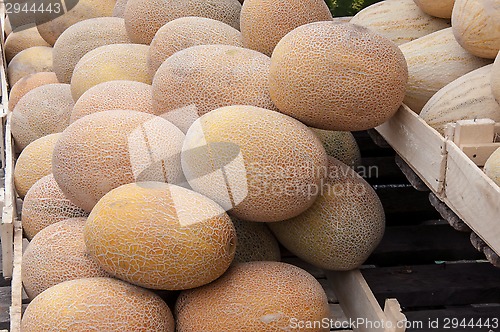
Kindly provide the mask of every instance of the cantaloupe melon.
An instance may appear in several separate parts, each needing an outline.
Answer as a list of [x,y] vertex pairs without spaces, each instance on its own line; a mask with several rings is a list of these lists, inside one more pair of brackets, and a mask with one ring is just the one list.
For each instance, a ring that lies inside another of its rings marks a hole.
[[69,84],[55,83],[57,84],[48,84],[40,86],[30,91],[23,96],[16,105],[13,111],[11,121],[11,128],[17,150],[22,150],[30,143],[41,137],[54,133],[62,132],[68,126],[70,117],[74,104],[71,93]]
[[109,276],[88,253],[84,242],[83,231],[85,222],[87,218],[72,218],[56,223],[45,228],[33,237],[23,254],[22,267],[22,278],[24,289],[31,300],[45,290],[64,281],[84,278],[97,277],[107,277]]
[[22,51],[28,48],[36,46],[44,46],[51,47],[40,35],[35,25],[31,24],[32,25],[21,27],[17,29],[6,38],[5,43],[5,55],[7,63],[10,62],[13,57]]
[[60,133],[55,133],[40,138],[30,143],[21,153],[17,159],[14,170],[14,182],[16,190],[20,198],[24,198],[29,189],[40,179],[45,176],[52,173],[52,154],[55,145],[60,136]]
[[182,152],[182,167],[187,180],[192,188],[216,201],[233,215],[244,220],[267,222],[283,220],[298,215],[313,204],[317,194],[311,193],[309,188],[319,185],[323,177],[323,171],[327,164],[326,153],[320,141],[312,131],[297,120],[277,112],[251,106],[228,106],[211,111],[200,118],[188,129]]
[[241,4],[236,0],[213,0],[208,2],[203,0],[128,0],[124,15],[125,22],[127,31],[130,38],[134,43],[140,43],[149,45],[157,31],[165,24],[175,19],[188,16],[205,17],[221,21],[239,30],[239,21],[241,8]]
[[39,72],[49,72],[53,71],[52,47],[42,46],[34,46],[20,52],[11,59],[7,68],[7,76],[9,84],[12,86],[19,80],[25,76]]
[[119,278],[137,285],[153,289],[179,290],[197,287],[211,282],[223,274],[232,262],[236,247],[236,233],[230,218],[221,207],[206,197],[188,189],[174,185],[157,182],[143,182],[124,185],[111,191],[102,198],[93,209],[85,225],[84,238],[89,252],[107,272]]
[[32,239],[38,233],[45,228],[60,221],[65,220],[70,218],[87,217],[88,213],[75,205],[68,200],[61,191],[52,174],[49,174],[38,181],[32,186],[26,195],[23,204],[22,215],[23,229],[27,238]]
[[135,111],[111,110],[88,115],[72,123],[62,134],[55,147],[53,157],[53,173],[57,182],[66,196],[76,205],[90,212],[94,206],[107,192],[124,184],[140,181],[161,181],[173,183],[181,183],[185,181],[182,172],[180,160],[180,153],[185,135],[170,122],[150,114]]
[[207,18],[197,17],[183,17],[169,22],[160,28],[151,42],[148,57],[148,67],[150,75],[153,77],[159,67],[168,57],[181,50],[192,46],[212,44],[220,44],[238,46],[242,46],[241,37],[241,33],[234,28],[220,21]]
[[247,221],[232,217],[231,219],[235,228],[237,237],[237,243],[235,255],[232,264],[254,261],[280,261],[281,257],[280,250],[278,242],[265,223]]
[[17,82],[11,88],[9,96],[9,111],[13,111],[14,108],[17,103],[25,94],[33,89],[43,85],[54,83],[59,83],[56,76],[54,72],[39,72],[24,77]]
[[248,0],[243,3],[240,19],[241,29],[244,47],[256,50],[269,56],[271,55],[276,45],[287,33],[300,26],[308,23],[332,20],[332,16],[324,0],[291,0],[282,2],[270,0]]
[[124,14],[128,0],[117,0],[113,9],[113,11],[112,16],[115,17],[124,18]]
[[500,51],[496,58],[491,70],[491,84],[492,92],[496,100],[499,104],[500,106]]
[[[324,319],[329,318],[329,308],[326,294],[317,280],[307,272],[295,266],[279,262],[250,262],[236,265],[232,267],[220,278],[214,282],[199,288],[182,292],[175,306],[175,314],[178,332],[196,332],[200,331],[213,332],[242,330],[249,331],[289,331],[302,330],[294,327],[292,318],[299,322],[320,322]],[[323,326],[304,330],[311,331],[330,331]]]
[[131,80],[151,84],[152,80],[147,71],[147,55],[150,47],[146,45],[130,44],[113,44],[99,47],[85,54],[78,62],[74,69],[71,81],[71,89],[74,100],[77,101],[80,96],[91,87],[103,82],[115,80]]
[[327,155],[333,157],[354,168],[355,169],[361,165],[361,155],[359,147],[352,133],[343,131],[331,131],[312,128],[311,129],[320,139],[326,151]]
[[74,68],[80,59],[88,52],[101,46],[112,44],[131,43],[126,32],[124,20],[120,18],[110,17],[101,17],[84,20],[73,25],[63,32],[54,45],[53,56],[53,64],[54,70],[60,82],[65,83],[70,83]]
[[450,27],[450,21],[430,16],[422,11],[413,0],[386,0],[374,4],[362,10],[351,19],[350,23],[361,25],[386,37],[398,45],[400,45],[439,30]]
[[447,19],[451,18],[455,0],[438,0],[440,1],[432,0],[413,0],[420,9],[426,13],[435,17],[443,18],[447,18]]
[[317,188],[320,192],[320,196],[311,208],[302,214],[289,220],[268,224],[280,243],[289,250],[303,260],[323,269],[334,270],[350,270],[359,267],[369,256],[379,243],[384,233],[385,225],[385,219],[383,207],[376,193],[369,184],[349,167],[336,159],[329,157],[328,176],[322,187]]
[[496,184],[500,186],[500,149],[497,149],[487,160],[484,166],[484,171],[487,176],[493,180]]
[[154,110],[152,104],[152,89],[151,85],[145,83],[134,81],[119,80],[115,81],[110,81],[101,83],[94,86],[88,90],[79,98],[75,104],[71,115],[70,122],[71,123],[87,115],[104,111],[126,109],[153,114]]
[[452,24],[453,32],[458,43],[469,52],[477,56],[485,58],[494,59],[500,50],[500,1],[496,0],[456,0],[453,9],[452,18]]
[[396,45],[386,38],[367,29],[350,23],[340,24],[332,22],[318,22],[304,25],[295,29],[286,35],[277,45],[272,55],[269,81],[271,99],[281,112],[294,117],[312,127],[331,130],[352,131],[369,129],[383,123],[395,113],[403,100],[407,78],[407,67],[403,55]]
[[168,306],[159,296],[148,290],[111,278],[84,278],[80,279],[67,281],[51,287],[31,301],[22,317],[21,328],[22,332],[42,332],[67,331],[78,332],[101,331],[111,332],[134,331],[161,332],[175,332],[175,326],[174,319]]
[[250,105],[270,109],[275,109],[269,94],[269,78],[270,58],[259,52],[239,47],[227,45],[200,45],[188,48],[178,52],[170,57],[160,66],[153,80],[153,106],[155,110],[165,113],[164,117],[175,124],[184,131],[200,116],[220,107],[234,105]]

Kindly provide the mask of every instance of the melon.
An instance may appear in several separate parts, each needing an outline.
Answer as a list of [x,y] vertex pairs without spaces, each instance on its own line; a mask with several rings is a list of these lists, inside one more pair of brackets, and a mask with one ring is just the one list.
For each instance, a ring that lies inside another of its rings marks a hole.
[[241,30],[244,47],[255,50],[270,56],[277,43],[289,32],[302,25],[314,22],[332,20],[332,16],[324,0],[292,0],[283,2],[270,0],[246,0],[243,4],[241,11],[240,19]]
[[170,57],[161,65],[153,79],[153,108],[159,112],[164,113],[164,117],[175,124],[184,131],[200,116],[220,107],[234,105],[248,105],[271,109],[275,109],[269,94],[269,78],[270,58],[259,52],[239,47],[227,45],[200,45],[188,48],[178,52]]
[[5,36],[11,35],[9,34],[12,33],[12,27],[10,21],[10,16],[8,15],[5,16],[4,26],[4,30]]
[[6,38],[4,48],[5,46],[5,55],[7,63],[11,61],[13,57],[22,51],[28,48],[36,46],[44,46],[51,47],[40,35],[35,25],[32,24],[28,26],[22,26],[17,29]]
[[50,134],[61,132],[68,126],[70,117],[74,104],[71,93],[69,84],[55,83],[57,84],[48,84],[40,86],[30,91],[23,96],[16,105],[13,111],[11,121],[11,129],[17,150],[22,150],[29,144],[37,139]]
[[22,216],[23,229],[25,234],[28,239],[32,239],[35,235],[45,228],[51,225],[70,218],[87,217],[88,213],[75,205],[68,200],[60,189],[52,174],[49,174],[36,182],[30,189],[26,195],[23,203]]
[[93,209],[85,225],[84,238],[89,252],[107,272],[114,276],[134,284],[152,289],[179,290],[197,287],[211,282],[223,274],[232,262],[236,247],[236,233],[230,218],[221,207],[206,197],[183,187],[159,182],[142,182],[124,185],[111,191],[102,198]]
[[[294,320],[301,322],[319,322],[329,318],[329,307],[327,297],[320,283],[309,273],[295,266],[279,262],[249,262],[235,265],[228,270],[221,278],[210,284],[192,290],[182,291],[175,305],[175,314],[178,332],[213,332],[242,330],[249,331],[287,331],[298,330],[291,324]],[[308,329],[306,331],[330,331],[325,326]]]
[[151,84],[152,82],[147,70],[147,55],[150,47],[146,45],[130,44],[113,44],[99,47],[87,53],[79,60],[74,69],[71,81],[71,88],[73,97],[75,101],[86,91],[90,88],[100,83],[115,80],[131,80]]
[[94,49],[101,46],[112,44],[131,43],[126,32],[124,20],[120,18],[110,17],[101,17],[84,20],[73,25],[63,32],[54,45],[53,56],[53,63],[54,71],[61,83],[70,83],[74,68],[78,62],[85,54]]
[[151,42],[148,57],[148,67],[150,75],[153,76],[162,63],[170,56],[179,51],[192,46],[212,44],[220,44],[238,46],[242,46],[241,37],[241,33],[234,28],[220,21],[207,18],[197,17],[183,17],[169,22],[160,28]]
[[22,317],[21,328],[22,332],[42,332],[67,331],[78,332],[101,331],[111,332],[134,331],[161,332],[175,332],[175,325],[173,315],[166,303],[157,295],[150,291],[116,279],[97,277],[65,281],[50,288],[38,295],[27,307]]
[[281,257],[280,250],[278,242],[265,223],[247,221],[232,217],[231,219],[235,228],[238,241],[237,243],[235,255],[232,264],[254,261],[280,261]]
[[185,181],[182,172],[180,158],[184,135],[180,130],[168,121],[150,114],[127,110],[111,110],[88,115],[72,123],[62,134],[55,147],[53,155],[53,174],[62,191],[74,204],[90,212],[94,206],[107,192],[124,184],[140,181],[160,181],[174,183],[181,183]]
[[496,58],[491,70],[491,86],[493,95],[500,106],[500,51]]
[[127,31],[130,38],[134,43],[150,44],[157,31],[165,24],[175,19],[188,16],[205,17],[221,21],[239,30],[239,22],[241,6],[238,0],[213,0],[209,1],[199,0],[128,0],[124,15],[125,22]]
[[355,169],[361,165],[361,155],[359,147],[352,133],[343,131],[331,131],[312,128],[311,129],[320,139],[326,151],[327,155],[335,158],[350,166]]
[[484,166],[484,171],[487,176],[493,180],[496,184],[500,186],[500,149],[497,149],[487,160]]
[[302,214],[296,217],[285,221],[268,224],[280,243],[297,256],[307,262],[323,269],[332,270],[351,270],[359,267],[370,255],[382,239],[385,227],[385,219],[383,207],[376,193],[369,184],[354,171],[342,162],[330,157],[328,168],[328,176],[322,186],[317,188],[320,193],[320,197],[315,202],[312,207]]
[[333,22],[318,22],[304,25],[295,29],[286,35],[277,45],[271,58],[270,76],[269,81],[271,99],[280,111],[301,121],[309,126],[321,129],[344,131],[356,131],[372,128],[384,122],[397,111],[404,97],[408,74],[405,60],[402,53],[395,44],[386,38],[363,27],[348,23],[340,24]]
[[292,118],[277,112],[252,106],[239,106],[235,105],[219,108],[204,115],[194,122],[187,132],[182,153],[182,167],[187,180],[192,188],[214,200],[236,217],[246,220],[265,222],[270,222],[288,219],[301,213],[313,204],[317,194],[311,194],[310,188],[319,185],[323,177],[322,169],[327,166],[326,153],[320,141],[308,127]]
[[12,86],[20,79],[31,74],[39,72],[49,72],[53,71],[52,47],[42,46],[35,46],[26,49],[20,52],[11,59],[7,68],[7,78],[10,86]]
[[432,0],[413,0],[418,7],[424,12],[435,17],[444,18],[448,19],[452,17],[452,11],[454,6],[455,0],[438,0],[440,1]]
[[114,17],[124,18],[124,15],[126,7],[128,0],[117,0],[113,9],[112,17],[113,16]]
[[43,85],[55,83],[59,83],[56,76],[54,72],[39,72],[24,77],[18,81],[11,88],[9,96],[9,111],[12,112],[15,106],[20,99],[28,92],[38,87]]

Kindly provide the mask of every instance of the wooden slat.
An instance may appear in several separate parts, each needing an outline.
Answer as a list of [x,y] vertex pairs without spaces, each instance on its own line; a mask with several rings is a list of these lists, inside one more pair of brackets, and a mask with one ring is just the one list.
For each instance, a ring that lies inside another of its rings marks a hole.
[[12,281],[11,285],[12,289],[12,304],[10,310],[10,332],[21,332],[21,318],[22,312],[23,290],[21,274],[21,270],[23,247],[23,242],[21,221],[18,219],[16,219],[14,225],[14,265]]

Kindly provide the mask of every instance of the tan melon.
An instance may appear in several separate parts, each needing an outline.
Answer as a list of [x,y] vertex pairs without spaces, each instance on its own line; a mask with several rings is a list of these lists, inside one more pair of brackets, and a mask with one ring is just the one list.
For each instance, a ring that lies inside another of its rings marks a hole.
[[148,290],[111,278],[84,278],[80,279],[67,281],[51,287],[31,301],[22,317],[21,328],[23,332],[53,332],[56,325],[59,331],[86,332],[93,331],[119,332],[126,331],[175,332],[174,318],[168,306],[159,296]]
[[197,17],[183,17],[169,22],[160,28],[155,35],[151,43],[148,58],[148,67],[150,75],[153,77],[160,65],[170,56],[179,51],[192,46],[212,44],[220,44],[238,46],[242,46],[241,37],[241,33],[234,28],[220,21],[207,18]]
[[10,15],[6,15],[4,23],[4,28],[5,36],[11,35],[9,34],[12,33],[12,27],[10,21]]
[[146,45],[130,44],[113,44],[99,47],[85,54],[78,62],[74,69],[71,81],[71,88],[73,97],[75,101],[86,91],[90,88],[100,83],[115,80],[131,80],[151,84],[152,82],[147,70],[147,55],[150,47]]
[[500,106],[500,51],[496,58],[491,70],[491,84],[492,92],[496,100],[499,104]]
[[55,285],[65,281],[84,278],[99,277],[107,277],[109,276],[88,253],[85,244],[83,235],[84,225],[87,218],[72,218],[56,223],[45,228],[33,237],[23,254],[22,267],[22,278],[24,289],[31,300],[45,290]]
[[67,197],[76,205],[90,212],[94,206],[107,192],[124,184],[140,181],[160,181],[174,183],[180,183],[184,181],[180,161],[180,152],[184,138],[184,134],[170,122],[150,114],[134,111],[111,110],[92,114],[84,117],[72,123],[62,134],[54,149],[53,160],[53,173],[57,182]]
[[9,111],[13,111],[14,108],[18,101],[28,92],[38,87],[43,85],[55,83],[59,83],[56,76],[54,72],[39,72],[24,77],[18,81],[12,87],[10,91],[9,98]]
[[182,151],[182,168],[189,183],[193,189],[215,200],[233,215],[244,220],[267,222],[283,220],[298,215],[313,204],[316,196],[309,192],[310,187],[319,185],[323,177],[321,170],[326,167],[326,153],[320,141],[312,131],[300,122],[280,113],[252,106],[228,106],[209,112],[197,120],[188,130]]
[[50,134],[62,132],[68,126],[70,117],[74,104],[71,93],[69,84],[55,83],[57,84],[48,84],[40,86],[30,91],[23,96],[16,105],[13,111],[11,121],[11,128],[17,150],[22,150],[29,144],[37,139]]
[[444,18],[448,19],[452,17],[452,11],[454,6],[455,0],[413,0],[418,7],[424,12],[435,17]]
[[79,98],[75,104],[71,115],[70,122],[71,123],[87,115],[99,112],[111,110],[118,110],[125,109],[153,114],[155,113],[152,104],[152,89],[151,85],[141,82],[121,80],[111,81],[98,84],[89,89]]
[[112,16],[122,18],[124,18],[124,14],[128,0],[117,0],[113,9],[113,11]]
[[484,166],[484,171],[487,176],[493,180],[496,184],[500,186],[500,149],[497,149],[487,160]]
[[428,124],[439,132],[444,135],[445,128],[446,124],[455,122],[459,120],[482,118],[489,118],[500,122],[500,105],[496,102],[492,92],[490,79],[492,70],[492,65],[488,65],[475,70],[451,82],[436,93],[425,105],[420,115]]
[[320,196],[311,208],[302,214],[292,219],[276,223],[270,223],[269,226],[280,242],[289,250],[303,260],[318,267],[329,270],[349,270],[357,268],[366,260],[380,242],[384,233],[385,225],[385,219],[383,207],[376,193],[369,184],[349,167],[336,159],[329,157],[328,176],[322,187],[317,188],[320,192]]
[[88,52],[101,46],[112,44],[131,43],[126,32],[124,20],[120,18],[110,17],[101,17],[86,20],[76,23],[63,32],[54,45],[53,58],[53,64],[54,70],[60,82],[65,83],[70,83],[74,68],[80,59]]
[[272,55],[269,81],[271,99],[281,112],[294,117],[311,127],[330,130],[351,131],[363,130],[374,127],[384,122],[396,112],[403,100],[407,78],[407,68],[403,55],[396,45],[386,38],[367,29],[350,23],[340,24],[332,22],[318,22],[304,25],[287,34],[277,45]]
[[[327,297],[322,287],[316,279],[307,272],[295,266],[279,262],[250,262],[236,265],[232,267],[220,278],[214,282],[199,288],[182,292],[175,306],[175,313],[178,332],[194,332],[202,331],[209,332],[234,331],[234,327],[243,327],[248,331],[284,331],[301,330],[293,322],[320,322],[329,317],[329,309]],[[307,331],[330,331],[325,326],[307,329]]]
[[430,98],[439,90],[449,83],[471,71],[491,63],[491,60],[484,59],[474,56],[461,47],[457,42],[450,27],[433,33],[404,44],[399,46],[407,61],[409,75],[404,103],[417,113],[419,113]]
[[40,35],[35,25],[31,23],[31,25],[18,28],[6,38],[5,43],[5,54],[7,63],[11,61],[13,57],[22,51],[28,48],[36,46],[50,46]]
[[452,22],[453,32],[458,43],[469,52],[477,56],[485,58],[494,59],[500,50],[500,1],[496,0],[456,0],[451,18]]
[[237,240],[236,252],[232,264],[254,261],[280,261],[281,257],[280,250],[278,242],[265,223],[247,221],[232,217],[231,219],[235,228],[238,241]]
[[312,128],[311,129],[320,139],[326,151],[327,155],[333,157],[354,168],[355,169],[361,165],[361,154],[357,143],[352,133],[350,132],[334,131],[330,131]]
[[87,217],[88,213],[75,205],[68,200],[61,191],[52,174],[49,174],[38,181],[31,187],[26,196],[23,203],[22,215],[23,229],[27,238],[32,239],[38,233],[45,228],[60,221],[72,218],[83,217]]
[[269,56],[271,55],[276,45],[287,33],[300,26],[309,23],[321,21],[329,21],[333,19],[329,9],[324,0],[294,0],[281,2],[269,0],[246,0],[242,7],[240,19],[242,37],[244,47],[256,50]]
[[56,143],[60,136],[60,133],[55,133],[40,138],[30,143],[21,153],[17,159],[14,170],[14,182],[16,190],[20,198],[24,198],[29,189],[40,179],[45,176],[52,173],[52,154]]
[[241,8],[241,4],[236,0],[213,0],[208,2],[203,0],[128,0],[124,15],[125,22],[127,31],[131,40],[135,43],[150,44],[157,31],[165,24],[175,19],[188,16],[205,17],[221,21],[239,30],[239,20]]
[[50,45],[54,45],[59,36],[68,28],[76,23],[90,18],[111,16],[115,5],[116,0],[78,0],[80,1],[65,2],[66,9],[63,16],[56,12],[56,5],[53,3],[54,9],[53,11],[37,12],[36,18],[37,28],[40,34]]
[[386,0],[374,4],[365,8],[359,12],[351,19],[350,23],[361,25],[386,37],[398,45],[400,45],[439,30],[450,27],[450,21],[430,16],[425,13],[417,6],[413,0]]
[[106,271],[119,278],[137,285],[152,289],[179,290],[197,287],[211,282],[224,273],[231,263],[236,249],[236,233],[230,218],[221,207],[206,197],[183,187],[157,182],[141,182],[122,186],[111,191],[102,198],[93,209],[85,226],[84,236],[86,245],[90,253]]
[[31,74],[39,72],[53,72],[52,57],[52,47],[42,46],[34,46],[20,52],[11,59],[7,68],[7,77],[10,86],[13,86],[20,79]]

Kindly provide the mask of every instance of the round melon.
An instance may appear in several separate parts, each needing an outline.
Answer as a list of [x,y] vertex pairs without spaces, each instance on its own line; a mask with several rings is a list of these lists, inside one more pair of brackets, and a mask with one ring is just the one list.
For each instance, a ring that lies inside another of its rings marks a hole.
[[100,83],[115,80],[131,80],[151,84],[151,79],[147,70],[147,55],[149,50],[149,46],[136,44],[113,44],[99,47],[85,54],[78,62],[74,69],[71,81],[71,88],[73,97],[75,101],[86,91],[90,88]]
[[28,239],[32,239],[35,235],[45,228],[60,221],[65,220],[70,218],[87,217],[88,213],[83,210],[72,203],[65,197],[51,173],[36,182],[30,189],[26,195],[23,203],[22,214],[23,229],[25,234]]
[[239,20],[241,8],[241,4],[236,0],[214,0],[210,1],[200,0],[128,0],[124,13],[124,17],[127,31],[130,38],[134,43],[150,44],[158,30],[167,23],[175,19],[188,16],[205,17],[221,21],[239,30]]
[[344,131],[333,131],[310,128],[320,139],[326,151],[327,155],[335,158],[350,166],[355,169],[361,165],[361,154],[357,143],[352,133]]
[[20,27],[18,28],[6,38],[5,43],[5,54],[7,63],[10,62],[13,57],[22,51],[28,48],[36,46],[44,46],[51,47],[40,35],[35,25],[31,24],[33,25]]
[[56,76],[55,72],[38,72],[24,77],[18,81],[12,87],[10,91],[9,98],[9,111],[12,112],[15,106],[20,99],[28,92],[38,87],[43,85],[55,83],[59,83]]
[[173,315],[166,303],[157,295],[150,291],[116,279],[102,278],[88,278],[66,281],[48,289],[31,301],[22,317],[21,328],[22,332],[46,332],[65,331],[78,332],[101,331],[111,332],[134,331],[161,332],[175,332],[175,325]]
[[220,107],[234,105],[248,105],[271,109],[275,109],[269,94],[269,78],[270,58],[259,52],[235,46],[225,45],[200,45],[188,48],[178,52],[170,57],[160,66],[153,80],[153,107],[158,111],[165,113],[164,117],[171,121],[184,131],[200,116]]
[[45,228],[33,237],[23,254],[22,267],[22,278],[24,289],[31,300],[45,290],[64,281],[84,278],[97,277],[107,277],[109,276],[88,253],[84,242],[83,231],[86,218],[73,218],[56,223]]
[[424,12],[435,17],[444,18],[451,18],[455,0],[438,0],[440,1],[432,0],[414,0],[415,4]]
[[117,17],[124,18],[124,14],[128,0],[117,0],[114,7],[112,15],[113,17]]
[[131,43],[125,29],[125,24],[123,19],[115,17],[101,17],[84,20],[73,25],[63,32],[54,45],[53,56],[53,64],[54,70],[60,82],[65,83],[70,83],[74,68],[80,59],[88,52],[101,46],[113,44]]
[[57,182],[66,196],[76,205],[90,212],[94,206],[107,192],[124,184],[140,181],[160,181],[172,183],[182,183],[184,179],[181,168],[180,155],[184,138],[184,134],[171,123],[159,117],[141,112],[124,110],[112,110],[92,114],[84,117],[72,123],[62,134],[55,147],[53,155],[53,173]]
[[60,136],[60,133],[55,133],[40,138],[30,143],[21,153],[17,159],[14,170],[14,182],[16,190],[20,198],[24,198],[29,189],[40,179],[45,176],[52,173],[52,154],[56,143]]
[[34,46],[21,51],[12,58],[7,68],[7,77],[10,86],[13,86],[20,79],[31,74],[39,72],[52,72],[53,70],[52,47],[42,46]]
[[321,21],[332,21],[332,15],[324,0],[293,0],[285,1],[261,0],[246,0],[243,4],[240,19],[242,37],[244,47],[256,50],[271,57],[273,50],[277,44],[287,33],[304,24]]
[[220,206],[206,197],[183,187],[159,182],[142,182],[124,185],[111,191],[102,198],[93,209],[85,226],[84,238],[89,252],[100,264],[110,274],[131,283],[151,289],[179,290],[197,287],[213,281],[225,272],[233,259],[236,247],[236,234],[230,218]]
[[19,101],[16,105],[13,111],[11,121],[11,128],[17,150],[22,150],[29,144],[37,139],[50,134],[61,132],[68,126],[70,117],[74,104],[71,93],[69,84],[55,83],[57,84],[48,84],[40,86],[26,93]]
[[500,51],[493,64],[491,71],[491,84],[492,92],[495,98],[499,105],[500,105]]
[[500,149],[497,149],[487,160],[484,166],[484,171],[488,177],[492,179],[496,184],[500,186]]
[[160,28],[155,35],[151,43],[148,58],[148,67],[150,75],[153,76],[162,63],[170,56],[179,51],[192,46],[212,44],[220,44],[238,46],[242,46],[241,39],[241,33],[234,28],[220,21],[207,18],[197,17],[183,17],[169,22]]
[[270,77],[269,82],[271,99],[281,112],[295,118],[312,127],[323,129],[341,131],[357,131],[372,128],[384,122],[396,112],[403,101],[408,74],[405,58],[397,46],[386,38],[367,29],[350,23],[339,24],[332,22],[318,22],[304,25],[288,33],[277,45],[271,58]]
[[227,106],[212,111],[202,116],[188,129],[182,152],[182,167],[188,182],[193,189],[211,198],[221,205],[233,215],[241,219],[262,222],[270,222],[288,219],[301,213],[313,204],[317,194],[311,194],[309,189],[320,184],[327,162],[325,150],[316,136],[309,128],[292,118],[277,112],[252,106]]
[[[183,291],[175,304],[175,314],[177,326],[177,332],[196,332],[200,331],[209,332],[234,331],[236,327],[244,327],[244,331],[287,331],[298,330],[293,324],[294,319],[297,322],[318,322],[329,318],[329,307],[326,294],[319,282],[307,272],[295,266],[279,262],[251,262],[238,264],[232,267],[220,278],[214,282],[196,289]],[[309,328],[307,331],[329,331],[329,328]]]
[[280,250],[278,242],[265,223],[247,221],[232,217],[231,219],[235,228],[238,241],[237,243],[235,255],[232,264],[254,261],[280,261],[281,257]]

